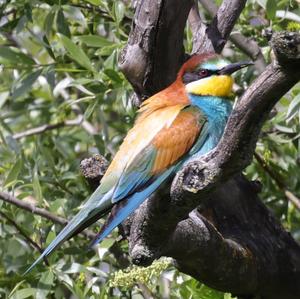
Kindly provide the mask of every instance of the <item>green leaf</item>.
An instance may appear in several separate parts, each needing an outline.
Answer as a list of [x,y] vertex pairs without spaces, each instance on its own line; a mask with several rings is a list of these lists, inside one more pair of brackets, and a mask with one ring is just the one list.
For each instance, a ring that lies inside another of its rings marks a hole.
[[4,106],[6,102],[9,97],[9,93],[8,91],[4,91],[0,93],[0,109]]
[[288,122],[289,121],[297,114],[298,110],[300,110],[300,92],[298,95],[294,97],[294,98],[291,102],[288,109],[286,117]]
[[94,71],[94,69],[88,57],[83,50],[74,43],[67,37],[66,36],[59,34],[60,38],[63,45],[72,59],[76,61],[79,64],[88,70],[93,71]]
[[86,119],[90,119],[88,118],[91,116],[95,109],[98,103],[98,101],[93,101],[95,102],[91,102],[87,108],[84,114],[84,118]]
[[119,1],[114,1],[113,4],[113,9],[114,17],[117,23],[120,23],[124,17],[125,11],[125,6],[123,2]]
[[55,60],[56,60],[56,58],[53,52],[47,37],[45,34],[43,37],[43,41],[45,44],[45,48],[49,55]]
[[18,282],[11,291],[8,296],[8,299],[11,298],[12,298],[13,295],[20,286],[25,282],[27,281],[23,280],[19,282]]
[[86,270],[86,268],[82,265],[78,263],[75,263],[75,262],[71,264],[70,268],[64,270],[64,273],[68,274],[72,274],[76,273],[85,272]]
[[256,1],[261,7],[265,9],[266,8],[266,4],[267,0],[256,0]]
[[113,69],[115,67],[117,60],[117,52],[115,49],[110,56],[105,60],[103,64],[106,69]]
[[24,299],[29,297],[33,297],[34,296],[36,292],[34,288],[25,288],[27,289],[22,289],[15,292],[13,295],[8,298],[10,299]]
[[102,241],[100,247],[103,248],[109,249],[115,242],[115,239],[111,238],[106,238],[104,241],[103,239],[103,243]]
[[20,83],[19,86],[12,91],[12,98],[16,98],[19,97],[29,90],[40,75],[42,73],[42,69],[35,71],[26,76]]
[[33,188],[35,196],[39,203],[42,203],[42,198],[43,198],[42,194],[42,190],[40,184],[38,173],[38,171],[37,164],[36,164],[33,171]]
[[50,33],[51,32],[55,16],[56,12],[56,7],[54,6],[47,15],[44,22],[44,27],[45,33],[48,37]]
[[121,83],[122,81],[122,79],[118,73],[119,72],[114,71],[116,70],[110,69],[106,69],[104,72],[108,77],[117,83]]
[[43,273],[39,281],[37,288],[36,299],[40,299],[47,298],[47,296],[50,292],[51,291],[54,279],[54,276],[52,271],[48,271]]
[[277,6],[277,0],[267,0],[266,5],[266,9],[267,17],[270,19],[274,19],[276,14]]
[[57,31],[62,34],[68,37],[72,36],[71,35],[69,27],[67,22],[64,16],[63,10],[61,9],[60,8],[57,12],[57,16],[56,21]]
[[92,4],[98,6],[101,4],[101,0],[86,0],[84,1]]
[[25,2],[24,7],[25,14],[27,18],[30,22],[33,22],[32,15],[32,9],[30,5],[28,4],[30,3],[26,3]]
[[50,231],[47,236],[45,244],[48,246],[55,238],[56,236],[55,231],[51,230]]
[[23,53],[22,53],[17,49],[13,47],[0,47],[0,63],[6,64],[10,64],[17,65],[15,64],[27,65],[31,65],[35,64],[34,60],[33,60],[29,57]]
[[93,47],[102,47],[114,45],[114,43],[110,41],[103,37],[96,35],[83,35],[81,36],[77,36],[76,39],[77,39],[84,43],[88,46]]
[[103,56],[107,56],[111,55],[114,51],[114,50],[118,48],[118,45],[116,44],[111,44],[113,45],[103,47],[99,49],[95,52],[95,55]]
[[[299,31],[299,28],[300,24],[297,24],[300,23],[300,18],[299,14],[294,13],[286,10],[277,10],[276,12],[276,16],[277,18],[281,18],[293,21],[294,22],[298,22],[294,24],[296,25],[296,30],[292,30],[288,28],[286,28],[290,31]],[[293,25],[292,27],[294,27]]]
[[16,161],[16,162],[9,172],[4,182],[4,186],[6,186],[17,180],[19,174],[22,168],[23,164],[22,160],[21,158]]

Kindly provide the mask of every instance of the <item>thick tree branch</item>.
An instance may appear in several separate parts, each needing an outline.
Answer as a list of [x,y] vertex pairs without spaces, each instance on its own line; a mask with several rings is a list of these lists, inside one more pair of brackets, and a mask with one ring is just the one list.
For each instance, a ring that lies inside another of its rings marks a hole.
[[[153,245],[145,244],[141,245],[137,240],[152,242],[144,236],[149,234],[148,230],[153,232],[153,226],[157,228],[161,225],[161,219],[168,223],[167,228],[159,235],[163,235],[162,239],[166,238],[172,231],[178,222],[186,217],[190,211],[200,204],[199,199],[206,199],[215,188],[246,167],[251,161],[257,139],[263,122],[276,102],[300,79],[299,68],[292,66],[284,68],[276,63],[272,63],[249,88],[238,102],[228,121],[224,134],[217,147],[211,152],[197,160],[189,163],[178,173],[172,185],[171,198],[167,201],[160,201],[153,203],[150,206],[144,205],[145,210],[136,217],[141,217],[136,223],[143,223],[143,227],[136,225],[134,229],[139,232],[133,234],[135,239],[133,243],[132,254],[136,260],[136,262],[149,263],[158,253],[148,247]],[[172,215],[167,218],[161,216],[156,210],[172,211]],[[142,220],[143,217],[149,217],[151,214],[150,229]],[[154,205],[159,205],[159,209],[155,208],[155,213],[151,210]]]

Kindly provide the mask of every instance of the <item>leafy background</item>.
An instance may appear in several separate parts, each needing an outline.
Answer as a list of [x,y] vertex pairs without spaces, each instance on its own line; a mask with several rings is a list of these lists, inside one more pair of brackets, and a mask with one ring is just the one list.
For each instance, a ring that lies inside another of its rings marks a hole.
[[[87,183],[80,173],[79,166],[81,160],[99,152],[109,160],[118,147],[124,135],[133,123],[135,110],[130,101],[131,87],[117,67],[118,57],[127,40],[133,15],[129,1],[83,0],[63,1],[54,0],[42,1],[0,0],[0,181],[1,191],[10,192],[20,200],[34,204],[64,218],[70,218],[91,192]],[[68,242],[48,259],[50,266],[40,264],[28,276],[22,276],[23,271],[39,256],[38,246],[44,248],[55,236],[62,226],[0,200],[0,298],[148,298],[152,296],[159,298],[198,298],[209,299],[234,298],[229,294],[224,294],[211,289],[176,270],[168,259],[159,260],[148,268],[131,267],[123,271],[128,266],[126,242],[120,241],[116,231],[94,250],[87,251],[88,238],[81,235]],[[249,178],[260,180],[263,184],[262,198],[296,239],[300,242],[300,212],[290,199],[300,197],[300,84],[282,98],[263,129],[256,151],[257,157],[246,171]],[[299,1],[253,0],[248,2],[235,29],[256,40],[262,48],[265,58],[269,63],[271,54],[267,42],[262,36],[262,30],[268,28],[275,30],[300,30]],[[240,89],[246,88],[256,75],[254,68],[238,73],[236,81]],[[229,43],[223,54],[233,61],[247,58],[233,45]],[[191,32],[187,26],[185,45],[187,51],[191,50]],[[209,21],[210,17],[201,9],[202,17]],[[38,128],[39,132],[29,131],[33,128]]]

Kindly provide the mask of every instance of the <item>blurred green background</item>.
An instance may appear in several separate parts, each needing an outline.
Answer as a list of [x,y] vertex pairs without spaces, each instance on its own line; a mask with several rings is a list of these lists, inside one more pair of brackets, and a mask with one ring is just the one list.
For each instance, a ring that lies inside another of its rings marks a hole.
[[[80,205],[92,191],[80,173],[79,166],[81,160],[99,152],[110,160],[134,120],[136,110],[129,101],[133,90],[117,67],[118,57],[128,38],[133,12],[129,1],[82,0],[74,1],[54,0],[42,1],[0,0],[0,191],[9,192],[22,201],[31,203],[61,217],[69,218],[77,212]],[[127,243],[119,240],[117,230],[95,249],[87,251],[88,239],[81,234],[65,244],[48,259],[51,266],[39,265],[28,276],[22,276],[23,271],[39,256],[38,247],[44,248],[61,229],[60,225],[4,202],[0,199],[0,298],[148,298],[152,295],[157,298],[197,298],[210,299],[233,298],[230,294],[218,292],[177,271],[168,259],[161,259],[148,268],[131,267],[123,272],[124,262],[119,258],[127,255]],[[250,179],[259,179],[263,184],[262,199],[299,243],[300,239],[300,211],[288,198],[300,196],[300,83],[280,100],[263,129],[256,151],[260,161],[255,159],[245,172]],[[266,61],[270,62],[270,48],[262,33],[263,29],[300,31],[300,16],[299,1],[253,0],[248,2],[234,30],[255,39],[261,48]],[[242,90],[258,75],[254,68],[237,73],[236,82]],[[247,59],[233,44],[228,43],[223,53],[232,61]],[[190,29],[187,25],[185,47],[188,53],[192,49]],[[211,18],[200,5],[201,16],[209,22]],[[38,127],[38,133],[29,130]]]

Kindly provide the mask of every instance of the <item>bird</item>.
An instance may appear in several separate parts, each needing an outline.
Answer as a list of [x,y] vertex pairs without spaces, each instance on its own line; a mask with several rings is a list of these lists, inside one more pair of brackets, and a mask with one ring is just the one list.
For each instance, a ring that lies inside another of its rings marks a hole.
[[74,236],[106,214],[117,204],[117,209],[110,215],[92,243],[94,245],[102,241],[115,228],[127,218],[132,212],[169,178],[173,175],[187,162],[207,153],[217,145],[222,136],[228,118],[232,109],[232,93],[233,79],[231,75],[237,71],[254,63],[246,61],[234,63],[230,63],[220,56],[213,53],[205,53],[191,56],[181,67],[174,82],[170,86],[150,97],[142,103],[133,127],[128,133],[102,179],[99,186],[77,213],[43,252],[35,262],[27,269],[26,274],[45,257],[49,255],[65,241]]

